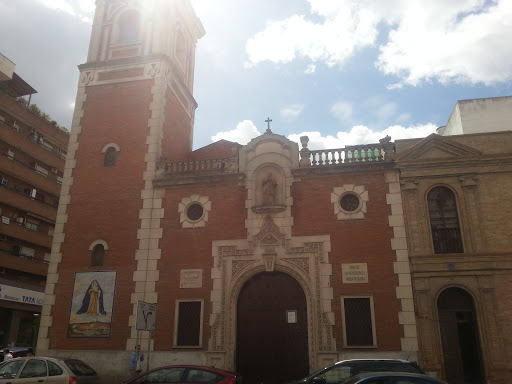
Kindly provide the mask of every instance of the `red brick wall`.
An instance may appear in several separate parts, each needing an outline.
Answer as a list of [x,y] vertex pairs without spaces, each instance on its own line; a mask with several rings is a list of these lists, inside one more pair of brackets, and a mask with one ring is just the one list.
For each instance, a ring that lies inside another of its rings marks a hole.
[[[377,343],[380,350],[401,350],[400,337],[402,337],[402,328],[398,323],[399,302],[396,298],[395,288],[398,284],[398,280],[393,271],[393,262],[396,258],[390,243],[393,232],[388,223],[388,217],[391,213],[386,201],[387,186],[384,181],[383,172],[374,174],[346,174],[331,176],[306,178],[302,176],[301,181],[292,185],[292,192],[294,204],[292,211],[294,218],[293,236],[330,235],[331,247],[329,258],[332,268],[331,284],[334,295],[332,306],[335,317],[334,335],[337,341],[337,348],[341,349],[343,345],[343,337],[340,296],[366,294],[373,295],[377,338]],[[337,220],[331,200],[331,195],[334,187],[340,187],[347,184],[364,185],[368,191],[367,212],[363,220]],[[367,263],[369,284],[342,284],[342,263]]]
[[183,161],[192,148],[191,139],[192,141],[190,119],[175,95],[168,89],[166,97],[168,102],[166,106],[163,143],[162,148],[162,156],[166,157],[169,162],[176,161]]
[[[82,130],[79,136],[79,148],[76,154],[76,167],[73,173],[74,181],[70,191],[72,196],[71,203],[68,207],[68,221],[65,227],[65,241],[62,246],[63,257],[58,270],[60,279],[56,289],[58,303],[53,308],[54,322],[50,332],[51,349],[124,349],[129,335],[128,318],[132,311],[130,295],[133,290],[132,278],[136,263],[134,256],[137,245],[137,231],[140,225],[139,210],[142,206],[140,193],[143,187],[142,175],[145,169],[144,155],[147,151],[146,138],[148,134],[149,104],[151,100],[151,81],[142,81],[119,84],[87,87],[87,99],[84,105],[85,114],[82,120]],[[91,271],[95,270],[118,270],[112,333],[107,346],[102,339],[66,338],[75,271]],[[105,240],[109,247],[103,267],[90,267],[90,244],[97,239]],[[109,143],[117,143],[120,148],[115,167],[103,167],[104,155],[102,148]]]
[[[243,239],[247,237],[245,227],[246,209],[245,211],[246,189],[234,183],[222,185],[169,189],[164,202],[165,212],[163,238],[161,242],[162,256],[158,266],[160,270],[160,280],[155,287],[159,293],[159,304],[157,318],[158,329],[155,335],[155,350],[167,350],[172,346],[174,329],[175,299],[197,298],[202,298],[204,302],[203,333],[203,349],[207,349],[210,329],[209,324],[209,315],[211,311],[210,294],[213,287],[210,275],[213,266],[212,247],[212,241],[226,239]],[[209,221],[204,228],[183,229],[179,221],[178,206],[183,197],[188,197],[193,194],[198,194],[209,197],[212,202],[212,209],[209,216]],[[179,289],[180,269],[203,269],[203,288],[185,289]]]

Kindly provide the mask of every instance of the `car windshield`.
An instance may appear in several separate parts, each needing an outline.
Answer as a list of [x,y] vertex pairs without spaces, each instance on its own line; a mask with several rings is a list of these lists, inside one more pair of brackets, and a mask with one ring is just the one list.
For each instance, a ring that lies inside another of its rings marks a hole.
[[65,360],[64,362],[76,376],[91,376],[96,375],[96,372],[90,367],[82,361],[80,360]]
[[14,361],[5,361],[4,363],[0,364],[0,379],[10,379],[14,378],[23,364],[25,360],[16,360]]

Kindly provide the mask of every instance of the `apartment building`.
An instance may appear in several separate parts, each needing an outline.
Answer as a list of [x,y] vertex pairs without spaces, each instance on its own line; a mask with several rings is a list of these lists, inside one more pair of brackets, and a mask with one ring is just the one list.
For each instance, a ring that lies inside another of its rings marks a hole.
[[14,72],[15,64],[0,53],[0,266],[0,346],[30,345],[35,346],[50,255],[69,134],[54,123],[49,121],[29,107],[31,95],[37,92],[33,88]]

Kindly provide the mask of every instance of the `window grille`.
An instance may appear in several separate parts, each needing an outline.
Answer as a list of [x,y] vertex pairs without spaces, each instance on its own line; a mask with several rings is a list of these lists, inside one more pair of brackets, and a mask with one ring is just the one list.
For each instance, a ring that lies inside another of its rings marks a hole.
[[345,340],[345,345],[348,347],[356,347],[373,346],[375,345],[371,298],[367,297],[357,297],[355,298],[343,298],[344,312]]
[[181,347],[200,346],[201,324],[202,301],[182,301],[178,303],[178,315],[176,331],[176,346]]
[[456,201],[454,194],[448,187],[434,187],[428,194],[428,205],[434,250],[435,254],[452,253],[462,253],[463,249],[462,240],[458,217]]

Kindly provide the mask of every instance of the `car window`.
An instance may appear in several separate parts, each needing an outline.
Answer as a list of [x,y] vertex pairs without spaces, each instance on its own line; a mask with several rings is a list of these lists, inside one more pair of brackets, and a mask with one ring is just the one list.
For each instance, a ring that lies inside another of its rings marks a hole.
[[47,366],[45,360],[35,359],[29,359],[23,368],[19,377],[21,378],[47,377]]
[[336,366],[320,375],[326,379],[327,384],[336,384],[341,382],[353,376],[352,370],[350,366],[347,365],[341,366]]
[[57,365],[54,363],[50,361],[47,361],[48,365],[48,368],[49,376],[58,376],[63,374],[63,370]]
[[21,361],[8,361],[0,365],[0,379],[10,379],[15,378],[17,374],[24,362],[24,360],[19,360]]
[[185,382],[190,383],[216,383],[221,380],[224,376],[208,371],[197,369],[189,369]]
[[76,376],[91,376],[96,375],[96,371],[89,366],[87,364],[80,360],[76,360],[72,359],[73,360],[64,360],[64,362]]
[[131,382],[131,384],[141,384],[170,383],[179,383],[183,382],[182,378],[185,368],[162,368],[149,372],[142,376]]
[[421,372],[417,366],[411,363],[392,362],[380,361],[368,361],[366,362],[359,362],[353,365],[352,375],[367,372],[381,372],[383,371],[394,372],[421,373]]

